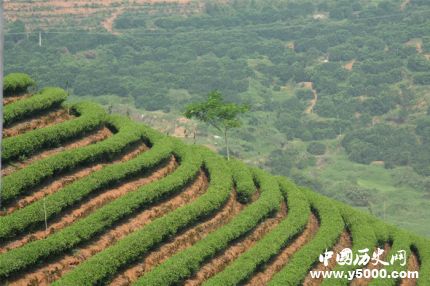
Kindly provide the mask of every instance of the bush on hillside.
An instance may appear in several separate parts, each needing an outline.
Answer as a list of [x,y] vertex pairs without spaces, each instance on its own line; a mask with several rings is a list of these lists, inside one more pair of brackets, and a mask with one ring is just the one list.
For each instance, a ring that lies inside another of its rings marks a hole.
[[326,146],[322,143],[318,142],[311,142],[307,147],[307,152],[313,155],[321,155],[325,154],[326,150]]

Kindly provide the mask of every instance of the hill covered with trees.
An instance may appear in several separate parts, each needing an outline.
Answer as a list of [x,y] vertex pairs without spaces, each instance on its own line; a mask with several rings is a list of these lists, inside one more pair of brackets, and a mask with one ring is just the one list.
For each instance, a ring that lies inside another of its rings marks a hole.
[[[238,1],[197,1],[198,11],[185,13],[167,9],[174,4],[158,4],[150,9],[141,7],[124,11],[113,21],[113,31],[106,31],[94,17],[92,30],[88,19],[79,26],[74,15],[63,15],[62,22],[38,27],[16,17],[8,23],[5,45],[5,72],[24,71],[32,75],[41,85],[59,85],[72,94],[71,98],[90,98],[114,110],[132,114],[137,119],[154,111],[156,128],[174,135],[177,120],[189,102],[202,100],[207,93],[216,89],[233,102],[250,106],[251,110],[245,118],[243,127],[232,136],[230,146],[233,155],[277,174],[288,175],[301,185],[311,187],[321,193],[368,211],[381,218],[429,237],[430,196],[429,115],[430,43],[429,2],[424,0],[282,1]],[[215,129],[197,126],[197,142],[209,145],[222,153],[226,151],[213,135],[219,135]],[[39,47],[39,30],[42,41]]]
[[[0,227],[0,285],[7,285],[211,285],[346,285],[348,279],[311,279],[309,270],[354,270],[358,265],[337,266],[332,260],[326,267],[318,257],[328,249],[337,253],[344,248],[351,248],[354,252],[367,248],[370,252],[378,246],[386,252],[382,258],[386,260],[404,250],[404,265],[399,261],[392,262],[386,271],[419,271],[419,279],[353,279],[352,285],[430,285],[430,245],[428,240],[384,223],[370,215],[296,185],[284,177],[274,176],[260,169],[250,167],[238,160],[227,160],[202,146],[186,144],[178,139],[167,136],[123,116],[109,114],[100,106],[92,102],[65,103],[68,93],[60,88],[35,89],[35,81],[25,74],[9,74],[5,79],[4,117],[5,125],[1,155],[2,171]],[[311,153],[321,153],[322,148],[314,144]],[[379,269],[369,264],[366,269]]]

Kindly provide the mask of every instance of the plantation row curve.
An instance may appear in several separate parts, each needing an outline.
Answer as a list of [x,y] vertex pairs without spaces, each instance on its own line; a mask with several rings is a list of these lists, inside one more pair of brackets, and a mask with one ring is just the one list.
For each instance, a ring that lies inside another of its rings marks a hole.
[[[430,285],[430,244],[428,240],[384,223],[369,215],[296,185],[286,178],[275,176],[234,159],[229,161],[203,147],[186,144],[121,116],[108,114],[98,105],[88,102],[71,104],[67,102],[67,92],[59,88],[50,87],[37,90],[35,82],[26,74],[17,73],[7,75],[4,80],[4,126],[2,150],[2,173],[0,221],[0,285],[259,285]],[[319,262],[319,255],[328,249],[338,253],[347,246],[353,250],[384,248],[386,257],[406,249],[408,263],[404,266],[394,265],[386,269],[419,271],[419,279],[325,279],[311,279],[309,270],[352,270],[360,266],[340,266],[332,262],[326,266]]]

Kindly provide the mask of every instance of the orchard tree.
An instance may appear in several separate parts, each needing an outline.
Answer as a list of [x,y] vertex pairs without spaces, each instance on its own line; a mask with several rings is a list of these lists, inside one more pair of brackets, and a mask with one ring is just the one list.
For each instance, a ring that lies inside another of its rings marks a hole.
[[248,106],[225,102],[221,93],[217,91],[213,91],[208,94],[206,101],[187,105],[184,114],[188,119],[194,118],[216,128],[218,130],[223,133],[227,155],[227,159],[229,160],[230,155],[228,139],[228,131],[233,128],[237,128],[241,126],[241,122],[238,117],[239,115],[244,113],[249,110]]

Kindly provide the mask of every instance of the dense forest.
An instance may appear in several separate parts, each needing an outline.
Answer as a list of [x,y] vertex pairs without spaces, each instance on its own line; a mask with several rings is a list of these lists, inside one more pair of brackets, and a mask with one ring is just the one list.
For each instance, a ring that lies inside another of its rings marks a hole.
[[[189,15],[127,11],[117,18],[114,27],[117,33],[68,27],[52,27],[41,31],[42,43],[39,47],[39,29],[28,31],[22,21],[9,22],[5,45],[5,73],[20,71],[28,73],[42,85],[60,85],[76,97],[92,97],[105,105],[115,106],[124,103],[141,112],[161,111],[179,116],[188,102],[201,100],[209,91],[218,90],[230,101],[249,105],[252,111],[245,116],[245,126],[234,133],[232,154],[280,174],[292,176],[299,184],[310,186],[321,192],[370,211],[395,223],[407,213],[414,217],[426,217],[422,214],[430,199],[430,92],[430,1],[413,0],[405,5],[400,1],[329,0],[311,1],[234,1],[224,4],[206,3],[204,13]],[[200,126],[200,140],[214,146],[213,130]],[[401,225],[428,235],[430,231],[418,221],[413,225]],[[406,199],[405,190],[411,191],[410,202],[400,212],[397,205]],[[383,174],[370,181],[368,173]],[[390,193],[380,185],[390,185]],[[346,176],[340,170],[352,170]],[[411,210],[418,204],[417,211]]]

